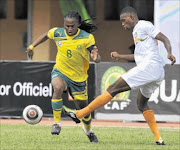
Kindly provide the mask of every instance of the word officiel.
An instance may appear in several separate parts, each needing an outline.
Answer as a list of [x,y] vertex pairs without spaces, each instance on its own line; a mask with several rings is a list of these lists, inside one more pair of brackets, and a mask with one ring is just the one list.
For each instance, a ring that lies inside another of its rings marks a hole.
[[50,82],[48,86],[44,85],[42,84],[44,83],[40,83],[37,85],[35,85],[31,82],[22,82],[24,83],[19,82],[15,82],[14,85],[0,85],[0,96],[6,96],[10,95],[10,94],[12,91],[15,96],[36,96],[34,97],[40,96],[49,97],[47,96],[51,97],[52,95],[52,87]]

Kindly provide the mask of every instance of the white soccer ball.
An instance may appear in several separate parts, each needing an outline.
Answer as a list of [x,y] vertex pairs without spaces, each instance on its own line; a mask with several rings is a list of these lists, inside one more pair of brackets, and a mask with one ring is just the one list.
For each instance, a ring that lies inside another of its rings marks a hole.
[[43,116],[43,112],[41,108],[39,106],[35,105],[28,105],[23,111],[23,117],[25,121],[29,124],[33,125],[39,123],[41,120]]

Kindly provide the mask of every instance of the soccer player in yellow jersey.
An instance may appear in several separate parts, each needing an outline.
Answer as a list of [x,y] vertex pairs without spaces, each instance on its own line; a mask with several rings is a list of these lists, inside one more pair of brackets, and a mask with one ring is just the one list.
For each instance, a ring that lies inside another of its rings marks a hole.
[[[33,48],[40,44],[48,39],[51,39],[55,41],[58,51],[56,57],[56,63],[51,74],[51,81],[54,91],[52,98],[52,106],[54,118],[54,122],[51,132],[51,134],[59,135],[61,128],[61,113],[63,105],[62,96],[63,92],[68,89],[70,93],[74,100],[77,109],[82,109],[88,105],[88,97],[86,89],[86,81],[88,76],[87,72],[89,68],[90,57],[96,63],[100,62],[101,58],[95,45],[95,41],[94,36],[90,33],[97,29],[96,25],[81,20],[81,17],[78,12],[74,11],[69,11],[64,17],[64,28],[58,28],[56,27],[51,29],[47,32],[42,35],[27,48],[28,57],[32,58],[33,54]],[[91,114],[88,114],[82,119],[83,123],[83,129],[85,133],[88,137],[91,142],[98,142],[97,136],[95,134],[92,130],[91,125]]]

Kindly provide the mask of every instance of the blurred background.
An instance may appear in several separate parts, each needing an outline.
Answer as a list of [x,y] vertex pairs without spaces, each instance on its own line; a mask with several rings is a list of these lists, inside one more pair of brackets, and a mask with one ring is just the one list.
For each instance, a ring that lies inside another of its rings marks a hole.
[[[93,23],[97,24],[98,30],[94,34],[96,41],[96,43],[102,56],[102,61],[111,61],[110,57],[110,52],[115,50],[123,54],[129,54],[134,51],[130,48],[134,44],[133,41],[132,36],[130,31],[124,31],[120,23],[119,19],[119,15],[122,9],[128,5],[133,7],[137,9],[138,13],[140,19],[145,19],[154,22],[154,0],[0,0],[0,60],[26,60],[27,58],[25,51],[27,46],[28,45],[42,34],[50,29],[54,27],[63,27],[63,17],[67,11],[71,10],[75,10],[79,12],[84,19],[96,17],[96,19]],[[56,54],[57,50],[54,42],[49,40],[45,43],[37,47],[35,50],[34,60],[43,61],[54,61]]]
[[[134,63],[124,62],[128,64],[113,63],[110,57],[110,51],[116,51],[122,54],[134,54],[134,44],[131,31],[125,31],[122,27],[119,19],[119,15],[122,9],[127,6],[132,6],[137,10],[139,19],[146,20],[151,22],[170,39],[172,46],[172,52],[175,57],[176,55],[177,63],[175,64],[180,64],[180,9],[179,0],[0,0],[0,97],[0,115],[20,115],[25,106],[31,104],[37,104],[48,112],[46,113],[51,113],[50,102],[52,91],[50,83],[50,73],[54,64],[57,51],[54,41],[49,40],[35,48],[34,53],[33,61],[26,61],[27,59],[26,48],[42,34],[54,27],[63,27],[63,16],[70,10],[75,10],[79,12],[84,19],[95,18],[97,19],[91,21],[98,25],[98,30],[94,34],[97,46],[103,62],[97,65],[91,64],[89,72],[89,79],[91,84],[88,85],[88,89],[91,90],[89,95],[91,96],[90,101],[96,96],[103,92],[102,88],[104,81],[103,75],[105,74],[107,70],[113,66],[118,66],[123,67],[126,71],[135,65]],[[165,81],[160,88],[156,91],[151,100],[153,107],[156,108],[156,113],[160,113],[160,107],[164,118],[159,118],[159,120],[168,120],[167,115],[165,118],[164,114],[174,115],[177,121],[180,115],[179,106],[180,99],[179,84],[179,65],[174,65],[176,66],[164,68],[168,71]],[[110,113],[114,116],[114,113],[119,115],[119,111],[125,110],[119,108],[123,105],[119,103],[121,99],[116,99],[113,103],[109,106],[100,110],[100,114],[105,114]],[[37,90],[34,95],[28,95],[25,90],[23,94],[23,89],[27,89],[27,84],[31,87],[49,89],[49,93],[45,92],[44,95],[42,93],[37,96]],[[162,57],[169,63],[166,57],[167,53],[160,41],[159,45],[161,50]],[[126,94],[126,100],[131,99],[133,100],[136,96],[131,92]],[[120,75],[118,72],[116,77],[116,75],[109,79],[109,83],[114,82]],[[118,108],[112,108],[116,100],[118,101]],[[124,105],[129,113],[128,104],[131,103],[127,101],[126,105]],[[134,99],[133,108],[136,108],[136,104]],[[169,107],[171,102],[172,106],[170,110]],[[124,119],[116,117],[113,119]],[[136,109],[134,114],[138,113]],[[46,110],[48,104],[49,109]],[[173,120],[171,116],[169,120]],[[158,106],[159,102],[162,104]],[[108,118],[112,119],[110,115]],[[100,116],[99,118],[104,118]]]
[[[127,6],[132,6],[137,10],[139,19],[144,19],[150,21],[156,25],[165,35],[169,37],[172,43],[173,52],[177,57],[177,63],[179,63],[179,53],[180,49],[179,34],[179,0],[168,1],[160,0],[0,0],[0,60],[26,60],[27,58],[25,51],[28,44],[30,44],[43,33],[54,27],[63,27],[63,17],[66,12],[70,10],[75,10],[79,12],[84,19],[96,17],[94,23],[98,25],[98,30],[94,34],[96,41],[96,43],[102,56],[102,61],[111,61],[109,55],[111,51],[117,51],[123,54],[128,54],[133,53],[133,39],[130,31],[124,31],[121,26],[119,19],[119,15],[122,9]],[[54,61],[57,51],[54,42],[49,40],[44,44],[39,46],[35,49],[36,53],[33,59],[40,61]]]

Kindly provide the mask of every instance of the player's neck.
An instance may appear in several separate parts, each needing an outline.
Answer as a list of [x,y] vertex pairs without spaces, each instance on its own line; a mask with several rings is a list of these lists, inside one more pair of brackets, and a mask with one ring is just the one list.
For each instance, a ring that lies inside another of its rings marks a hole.
[[139,21],[139,19],[136,19],[135,23],[134,21],[134,25],[132,29],[133,30],[138,23]]

